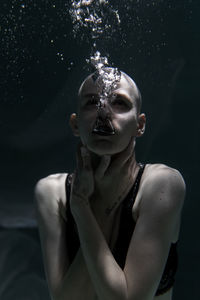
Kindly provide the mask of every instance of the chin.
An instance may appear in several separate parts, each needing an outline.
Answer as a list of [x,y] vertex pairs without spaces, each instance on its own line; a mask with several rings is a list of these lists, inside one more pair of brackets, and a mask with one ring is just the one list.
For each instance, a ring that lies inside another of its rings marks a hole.
[[89,145],[87,146],[90,151],[98,156],[111,155],[117,154],[118,153],[122,151],[123,151],[124,148],[120,149],[115,145],[106,141],[99,141],[94,144],[96,145]]

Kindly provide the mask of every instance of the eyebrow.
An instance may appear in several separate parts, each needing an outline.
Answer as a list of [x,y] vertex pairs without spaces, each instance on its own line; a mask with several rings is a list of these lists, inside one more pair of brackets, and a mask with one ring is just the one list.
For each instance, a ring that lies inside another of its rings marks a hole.
[[120,96],[124,98],[130,102],[132,105],[133,103],[133,102],[131,98],[132,97],[129,97],[126,93],[120,92],[119,92],[114,93],[118,96]]
[[[129,102],[132,104],[133,104],[133,102],[131,98],[132,97],[129,97],[126,93],[120,92],[114,92],[113,94],[117,95],[115,96],[120,96],[124,98]],[[98,97],[99,97],[99,94],[97,93],[86,93],[81,96],[83,98]]]
[[94,96],[100,97],[99,96],[99,94],[97,93],[86,93],[88,94],[84,94],[80,96],[84,98],[88,98]]

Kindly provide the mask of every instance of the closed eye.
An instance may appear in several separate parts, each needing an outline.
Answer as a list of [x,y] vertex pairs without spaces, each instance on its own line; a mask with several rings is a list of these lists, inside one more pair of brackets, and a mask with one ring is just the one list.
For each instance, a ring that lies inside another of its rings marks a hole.
[[97,105],[99,100],[99,95],[95,93],[85,93],[87,94],[83,94],[81,98],[83,99],[82,106],[86,107],[89,106],[89,107],[92,106]]
[[117,97],[113,100],[112,104],[115,105],[124,106],[128,106],[125,100],[121,97]]
[[86,103],[86,105],[97,105],[98,101],[97,99],[93,98],[89,99]]

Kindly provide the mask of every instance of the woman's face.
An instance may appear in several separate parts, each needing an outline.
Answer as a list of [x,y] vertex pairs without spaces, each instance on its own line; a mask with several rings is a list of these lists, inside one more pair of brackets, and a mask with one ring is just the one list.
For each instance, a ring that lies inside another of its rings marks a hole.
[[138,97],[137,89],[135,85],[130,83],[122,73],[121,79],[116,88],[112,92],[110,96],[103,100],[103,106],[101,109],[101,114],[102,118],[108,117],[114,128],[116,134],[106,136],[92,133],[96,120],[99,115],[97,105],[101,92],[93,80],[91,76],[83,83],[79,92],[79,107],[76,123],[77,121],[78,134],[83,144],[86,145],[89,150],[101,156],[107,154],[111,155],[123,151],[129,143],[131,139],[134,141],[136,136],[138,136],[138,128],[141,127],[141,115],[138,115],[136,101],[136,97]]

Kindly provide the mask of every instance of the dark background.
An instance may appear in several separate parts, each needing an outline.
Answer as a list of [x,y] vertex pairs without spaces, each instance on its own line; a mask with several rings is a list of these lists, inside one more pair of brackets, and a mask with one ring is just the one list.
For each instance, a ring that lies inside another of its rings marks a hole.
[[[0,300],[18,299],[22,300],[49,299],[44,273],[39,240],[33,204],[33,191],[35,183],[41,178],[53,173],[73,171],[74,165],[74,154],[77,140],[72,136],[68,123],[69,115],[75,110],[77,89],[84,78],[91,70],[85,59],[90,57],[92,41],[87,31],[80,30],[75,38],[72,32],[72,23],[68,12],[70,1],[31,0],[21,1],[1,0],[0,7],[0,190]],[[109,1],[118,10],[121,20],[120,26],[113,26],[112,34],[104,34],[97,41],[97,47],[103,55],[108,55],[111,64],[126,72],[136,80],[143,97],[143,110],[147,116],[147,129],[144,137],[137,142],[137,160],[147,162],[161,162],[176,168],[182,173],[187,185],[187,195],[184,207],[179,246],[179,269],[174,290],[174,300],[199,299],[200,246],[198,229],[199,201],[199,122],[199,84],[200,66],[199,54],[200,46],[199,9],[200,4],[199,0],[177,1],[132,1]]]

